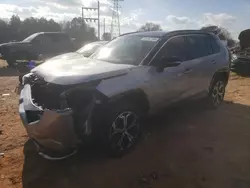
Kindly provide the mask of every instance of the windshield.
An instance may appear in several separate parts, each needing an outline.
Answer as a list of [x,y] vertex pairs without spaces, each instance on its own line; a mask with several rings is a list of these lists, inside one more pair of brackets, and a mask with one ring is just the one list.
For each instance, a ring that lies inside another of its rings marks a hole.
[[86,55],[90,55],[94,53],[97,49],[103,45],[104,44],[98,43],[92,43],[88,44],[83,46],[83,47],[76,51],[77,52],[83,54],[84,56]]
[[23,42],[30,42],[40,34],[36,33],[34,34],[33,34],[23,40]]
[[109,62],[119,64],[127,64],[138,65],[145,57],[154,46],[157,42],[159,38],[155,37],[149,37],[132,35],[130,35],[119,37],[110,42],[95,53],[90,57],[92,58]]

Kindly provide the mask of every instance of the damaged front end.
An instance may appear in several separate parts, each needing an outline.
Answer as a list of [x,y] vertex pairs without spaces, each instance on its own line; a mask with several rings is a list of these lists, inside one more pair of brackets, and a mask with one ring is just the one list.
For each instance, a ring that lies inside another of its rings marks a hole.
[[95,82],[82,85],[66,86],[48,83],[34,74],[29,74],[23,78],[23,84],[24,86],[21,92],[19,104],[19,110],[20,116],[29,136],[35,143],[39,149],[39,154],[48,159],[62,159],[70,156],[76,152],[78,145],[85,141],[87,142],[91,137],[93,133],[92,120],[96,108],[105,97],[95,89],[100,81],[95,81]]

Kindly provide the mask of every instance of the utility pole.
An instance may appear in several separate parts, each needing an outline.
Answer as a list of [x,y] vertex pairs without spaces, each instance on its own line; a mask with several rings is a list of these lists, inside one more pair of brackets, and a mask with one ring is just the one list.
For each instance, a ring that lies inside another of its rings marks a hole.
[[[102,34],[106,33],[108,36],[110,34],[111,37],[111,34],[109,32],[107,28],[112,26],[111,25],[111,24],[107,22],[107,21],[104,17],[103,20],[101,23],[101,28],[103,28],[102,32],[103,30],[103,33]],[[103,36],[104,35],[102,35],[102,36]]]
[[121,7],[120,8],[119,2],[121,1],[125,1],[123,0],[113,0],[113,6],[112,4],[111,8],[113,11],[112,18],[111,27],[110,34],[111,32],[111,37],[112,39],[120,35],[120,24],[119,11]]
[[104,32],[103,33],[107,32],[106,31],[106,27],[105,29],[106,26],[105,23],[106,25],[105,19],[105,17],[103,21],[104,27]]
[[100,3],[98,0],[98,36],[99,40],[101,40],[100,31]]
[[84,10],[82,6],[82,25],[84,25]]
[[[101,40],[100,33],[100,3],[98,0],[98,3],[97,8],[93,7],[82,7],[82,20],[84,24],[84,21],[88,22],[88,21],[92,22],[92,21],[96,22],[97,20],[98,24],[98,36],[99,40]],[[97,18],[85,17],[84,16],[84,10],[89,11],[97,11],[98,16]]]

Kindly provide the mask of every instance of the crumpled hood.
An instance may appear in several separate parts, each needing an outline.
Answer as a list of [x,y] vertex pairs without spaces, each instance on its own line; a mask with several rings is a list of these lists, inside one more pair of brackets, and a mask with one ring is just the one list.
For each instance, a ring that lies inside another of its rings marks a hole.
[[43,77],[46,82],[62,85],[69,85],[82,83],[91,81],[96,80],[103,79],[120,75],[125,74],[130,70],[128,69],[136,66],[124,64],[115,64],[102,61],[93,59],[86,58],[80,55],[75,57],[67,58],[70,57],[66,54],[58,56],[51,59],[31,70],[31,72],[36,74],[41,77]]
[[53,57],[54,58],[50,58],[50,60],[58,60],[62,59],[65,60],[69,60],[73,58],[77,58],[84,57],[82,54],[75,52],[68,52],[70,53],[66,53]]

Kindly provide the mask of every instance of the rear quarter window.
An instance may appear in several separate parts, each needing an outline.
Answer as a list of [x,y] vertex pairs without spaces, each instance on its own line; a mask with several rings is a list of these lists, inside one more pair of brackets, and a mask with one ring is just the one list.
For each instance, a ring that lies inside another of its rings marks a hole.
[[195,35],[187,35],[186,38],[188,54],[188,59],[190,60],[207,56],[211,54],[211,49],[207,42],[206,37],[206,35],[201,34],[197,34]]

